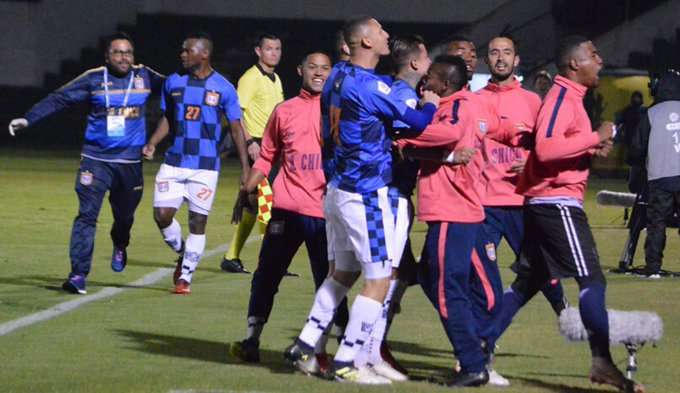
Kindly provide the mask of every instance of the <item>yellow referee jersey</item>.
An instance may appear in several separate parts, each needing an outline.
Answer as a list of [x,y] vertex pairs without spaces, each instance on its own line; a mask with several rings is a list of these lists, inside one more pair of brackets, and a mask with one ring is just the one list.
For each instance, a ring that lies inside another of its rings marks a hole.
[[276,105],[284,100],[281,81],[279,77],[276,73],[268,74],[256,63],[244,73],[238,81],[237,92],[241,108],[243,109],[243,121],[248,132],[253,137],[262,138],[269,117]]

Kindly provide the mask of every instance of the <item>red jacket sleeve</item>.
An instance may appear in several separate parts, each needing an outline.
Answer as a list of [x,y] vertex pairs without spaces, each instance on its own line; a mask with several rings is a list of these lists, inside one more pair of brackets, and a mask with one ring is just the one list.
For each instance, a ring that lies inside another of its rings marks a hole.
[[577,115],[572,102],[566,100],[552,105],[544,106],[539,115],[537,122],[535,142],[535,152],[539,161],[545,162],[578,157],[585,154],[589,154],[590,149],[591,149],[599,144],[599,136],[591,130],[577,132],[578,130],[573,129],[575,121]]

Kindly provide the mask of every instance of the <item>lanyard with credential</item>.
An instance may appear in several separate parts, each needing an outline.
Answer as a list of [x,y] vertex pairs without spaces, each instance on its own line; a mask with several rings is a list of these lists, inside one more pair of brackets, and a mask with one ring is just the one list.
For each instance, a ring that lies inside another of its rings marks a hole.
[[[105,99],[107,111],[110,106],[109,94],[108,83],[108,70],[106,67],[104,70],[104,81]],[[133,82],[134,71],[131,72],[130,80],[123,100],[122,107],[127,106],[128,99],[132,88]]]

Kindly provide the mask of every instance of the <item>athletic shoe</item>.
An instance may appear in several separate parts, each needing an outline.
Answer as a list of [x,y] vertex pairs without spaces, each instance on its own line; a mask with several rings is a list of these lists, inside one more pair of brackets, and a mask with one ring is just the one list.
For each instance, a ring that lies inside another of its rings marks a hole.
[[391,350],[386,341],[382,341],[380,349],[381,358],[391,366],[391,368],[397,371],[403,375],[408,377],[408,372],[405,367],[404,367],[395,359],[391,353]]
[[482,372],[461,372],[456,374],[453,379],[447,382],[447,386],[452,387],[470,387],[481,386],[487,384],[489,380],[489,374],[485,368]]
[[501,387],[506,387],[510,386],[510,383],[508,379],[504,377],[491,367],[487,365],[487,369],[489,376],[489,378],[488,383],[491,385]]
[[371,365],[372,370],[378,375],[386,378],[392,381],[400,382],[407,381],[408,377],[402,373],[395,369],[388,363],[382,359],[376,363]]
[[331,366],[331,364],[328,353],[316,353],[315,356],[316,361],[319,366],[319,374],[321,375],[325,375],[327,376],[332,371]]
[[176,264],[175,269],[173,273],[173,284],[177,284],[182,272],[183,255],[180,255],[176,261]]
[[638,384],[624,376],[622,372],[609,360],[601,357],[592,357],[592,365],[590,373],[590,378],[591,382],[599,384],[606,384],[611,385],[626,393],[644,393],[645,389],[643,385]]
[[392,384],[390,380],[377,374],[368,367],[362,367],[358,368],[353,366],[346,366],[335,371],[335,380],[342,382],[350,382],[359,384],[382,385]]
[[220,266],[222,271],[233,273],[243,273],[250,274],[250,271],[246,270],[243,265],[240,259],[236,258],[232,259],[223,258]]
[[[283,356],[286,361],[297,368],[299,368],[297,363],[302,362],[308,361],[310,357],[314,357],[314,348],[298,339],[296,339],[284,352]],[[300,371],[305,372],[302,368]]]
[[69,275],[69,277],[62,285],[62,289],[69,293],[76,294],[87,294],[86,287],[86,281],[84,276],[80,275]]
[[[307,375],[317,375],[321,374],[321,366],[319,362],[318,355],[315,354],[314,356],[309,356],[306,360],[302,361],[302,360],[296,362],[295,365],[298,370]],[[328,367],[328,364],[325,366]]]
[[260,361],[259,344],[259,340],[252,338],[248,338],[241,341],[232,343],[230,347],[230,351],[231,355],[240,359],[246,362],[257,363]]
[[175,294],[183,295],[187,295],[191,294],[190,283],[182,279],[178,279],[175,285],[173,292]]
[[127,262],[127,254],[125,248],[121,248],[114,246],[111,259],[111,269],[115,272],[121,272],[125,269]]

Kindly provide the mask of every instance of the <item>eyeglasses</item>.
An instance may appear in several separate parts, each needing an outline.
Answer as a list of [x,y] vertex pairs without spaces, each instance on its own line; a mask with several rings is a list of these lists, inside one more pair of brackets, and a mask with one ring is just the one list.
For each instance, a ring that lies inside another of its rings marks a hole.
[[112,50],[108,53],[113,56],[123,56],[132,57],[134,54],[133,50],[122,51],[120,50]]

